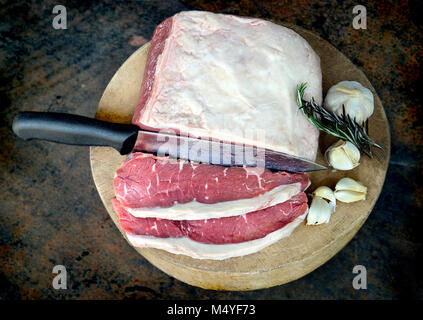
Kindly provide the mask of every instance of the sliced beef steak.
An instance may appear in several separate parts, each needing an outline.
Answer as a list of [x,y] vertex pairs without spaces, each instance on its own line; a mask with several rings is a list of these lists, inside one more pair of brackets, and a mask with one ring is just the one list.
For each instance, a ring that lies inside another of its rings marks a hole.
[[[116,197],[126,208],[152,208],[156,207],[167,208],[182,204],[194,202],[209,205],[202,208],[210,211],[211,205],[231,201],[229,210],[237,205],[241,206],[245,204],[233,201],[244,199],[253,199],[251,202],[246,202],[246,211],[241,213],[248,212],[287,200],[292,196],[305,189],[309,185],[309,180],[306,174],[292,174],[284,172],[274,172],[252,168],[232,167],[204,164],[196,164],[187,161],[170,159],[166,157],[157,157],[150,154],[136,153],[130,155],[116,172],[114,183]],[[264,196],[276,188],[279,188],[268,197]],[[258,203],[260,207],[252,208],[254,202]],[[222,206],[216,205],[221,210],[225,210]],[[276,203],[271,200],[277,199]],[[291,189],[286,187],[291,185]],[[182,210],[187,208],[182,206]]]
[[253,240],[238,243],[220,244],[208,244],[197,242],[186,237],[174,238],[160,238],[152,236],[136,235],[126,232],[126,236],[132,245],[136,247],[145,247],[162,249],[175,254],[181,254],[189,256],[196,259],[207,259],[220,260],[252,254],[259,251],[288,236],[303,222],[308,212],[306,212],[283,227],[266,235],[265,237]]
[[238,216],[228,217],[216,219],[196,220],[171,220],[151,218],[137,218],[128,213],[124,207],[122,207],[118,200],[114,199],[113,204],[115,210],[118,214],[121,227],[127,232],[136,235],[143,235],[152,236],[160,238],[176,238],[185,237],[198,242],[210,244],[223,244],[245,242],[265,237],[268,234],[281,228],[306,212],[307,208],[307,196],[302,192],[285,202],[268,208]]

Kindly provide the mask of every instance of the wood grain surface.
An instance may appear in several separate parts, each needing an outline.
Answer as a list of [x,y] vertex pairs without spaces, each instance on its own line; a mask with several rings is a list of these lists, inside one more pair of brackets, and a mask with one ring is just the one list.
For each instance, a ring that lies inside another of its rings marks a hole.
[[[362,154],[361,164],[355,170],[334,172],[329,170],[309,174],[312,184],[308,190],[310,192],[320,185],[326,185],[332,188],[341,177],[350,177],[364,183],[369,188],[366,201],[349,204],[338,202],[336,211],[328,224],[316,226],[306,226],[304,222],[288,237],[254,254],[220,261],[193,259],[187,256],[172,254],[162,250],[147,248],[134,248],[151,263],[168,274],[186,283],[208,289],[225,290],[249,290],[265,288],[286,283],[302,277],[326,262],[347,244],[361,227],[374,207],[383,185],[389,160],[390,148],[390,136],[388,122],[381,102],[374,89],[364,74],[356,66],[334,47],[324,40],[310,32],[296,26],[286,25],[302,35],[320,56],[323,76],[323,91],[325,95],[329,87],[343,80],[356,80],[372,91],[375,97],[375,111],[369,122],[370,136],[384,148],[384,156],[380,159],[370,159]],[[136,51],[119,69],[109,83],[99,103],[96,118],[121,123],[129,123],[138,100],[149,43]],[[116,170],[125,158],[112,148],[92,147],[90,151],[90,161],[94,181],[104,205],[117,227],[124,234],[119,225],[117,216],[113,211],[111,201],[114,196],[113,179]],[[322,154],[336,138],[321,133],[317,163],[325,163]]]

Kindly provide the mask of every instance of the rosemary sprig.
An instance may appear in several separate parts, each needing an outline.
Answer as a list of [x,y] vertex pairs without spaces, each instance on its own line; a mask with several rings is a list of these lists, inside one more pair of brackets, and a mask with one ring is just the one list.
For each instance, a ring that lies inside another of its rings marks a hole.
[[[368,136],[367,131],[364,125],[359,125],[356,121],[351,119],[350,116],[345,113],[345,109],[343,105],[343,112],[341,116],[337,115],[335,112],[331,112],[316,103],[312,97],[312,101],[305,101],[303,98],[304,92],[307,86],[307,83],[303,83],[297,87],[297,103],[302,112],[307,119],[311,123],[321,131],[352,143],[371,158],[373,158],[372,147],[376,147],[382,150],[384,149]],[[366,126],[368,129],[368,124],[366,121]]]

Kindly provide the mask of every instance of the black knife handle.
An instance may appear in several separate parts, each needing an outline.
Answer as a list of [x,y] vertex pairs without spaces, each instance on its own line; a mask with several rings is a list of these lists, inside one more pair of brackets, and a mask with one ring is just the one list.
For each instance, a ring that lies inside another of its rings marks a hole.
[[122,154],[127,154],[131,152],[135,144],[139,129],[136,125],[112,123],[77,115],[61,113],[45,112],[21,112],[13,119],[13,132],[19,137],[25,140],[38,139],[60,143],[73,145],[94,146],[109,146],[114,148]]

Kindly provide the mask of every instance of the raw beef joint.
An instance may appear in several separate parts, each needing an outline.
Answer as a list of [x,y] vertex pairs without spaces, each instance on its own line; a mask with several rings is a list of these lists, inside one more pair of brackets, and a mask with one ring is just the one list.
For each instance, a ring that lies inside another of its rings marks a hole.
[[320,103],[322,99],[322,83],[319,57],[305,40],[292,30],[260,19],[195,11],[179,13],[160,24],[154,33],[149,52],[139,102],[134,114],[132,122],[142,127],[156,130],[169,129],[198,136],[251,144],[265,147],[314,160],[316,156],[318,139],[318,130],[306,120],[296,105],[296,86],[303,82],[307,82],[306,98],[314,97],[316,102]]
[[[167,19],[156,28],[148,53],[139,102],[134,113],[132,122],[142,128],[157,131],[163,130],[268,148],[313,160],[316,156],[318,143],[318,130],[308,122],[296,105],[296,86],[306,81],[308,85],[305,99],[314,98],[318,104],[322,99],[322,80],[319,57],[305,40],[292,30],[263,20],[197,11],[185,11]],[[308,213],[307,198],[304,192],[311,182],[305,173],[274,172],[250,167],[229,167],[178,160],[138,152],[130,155],[117,171],[114,180],[115,196],[113,206],[128,240],[136,247],[152,247],[195,258],[220,260],[254,253],[290,235]]]

